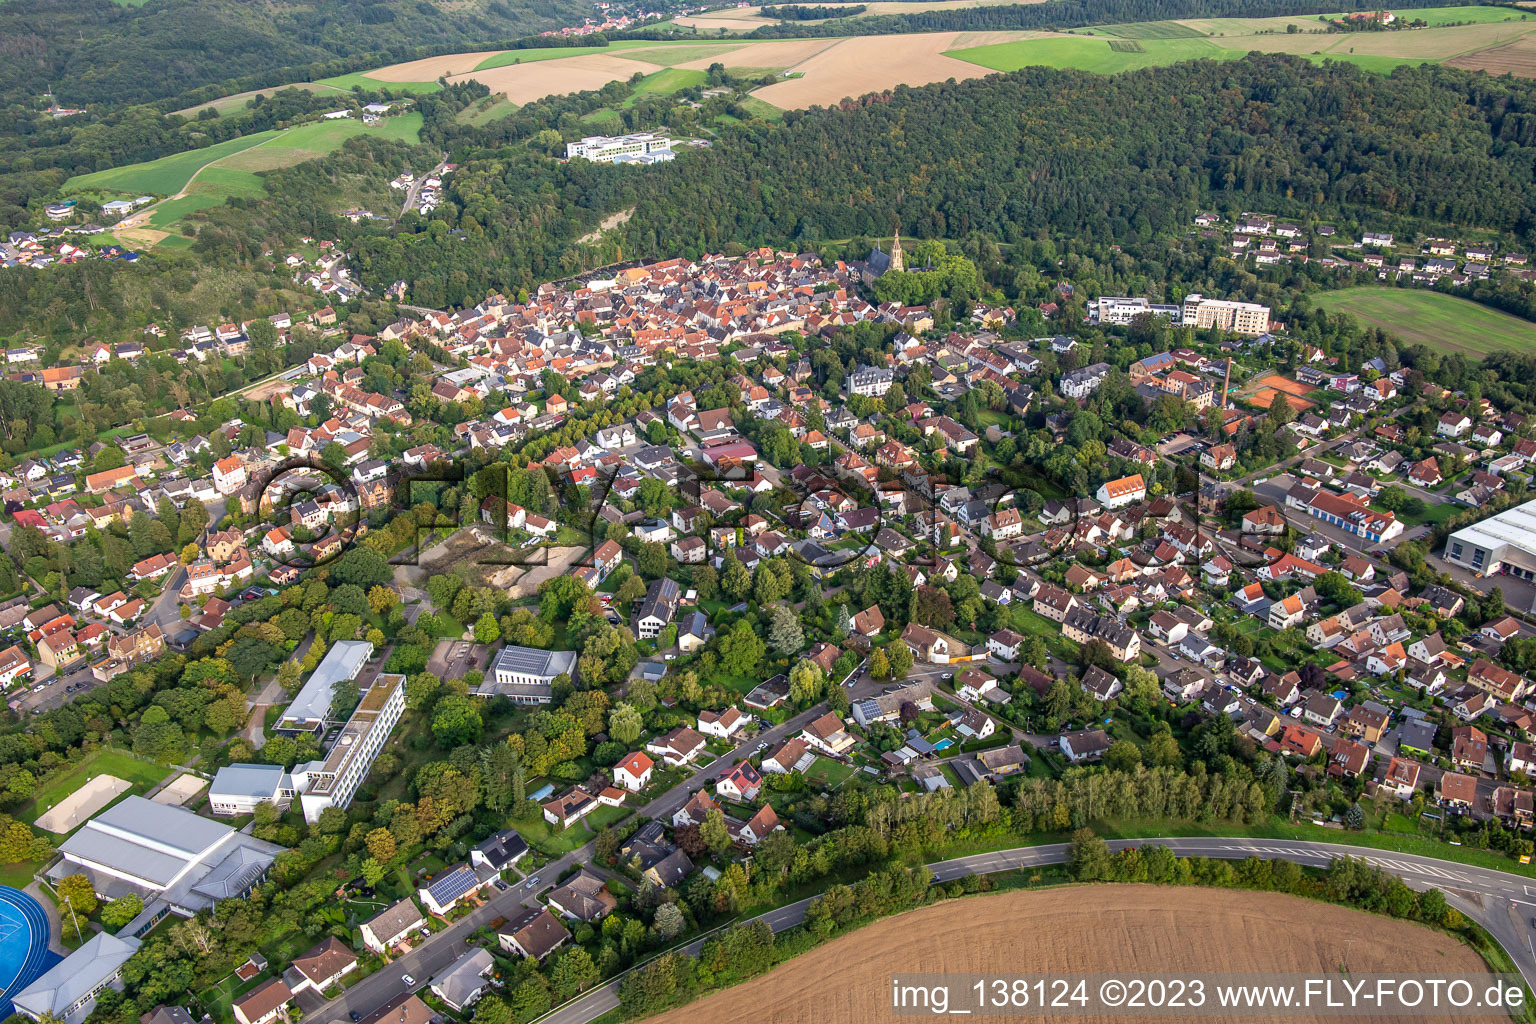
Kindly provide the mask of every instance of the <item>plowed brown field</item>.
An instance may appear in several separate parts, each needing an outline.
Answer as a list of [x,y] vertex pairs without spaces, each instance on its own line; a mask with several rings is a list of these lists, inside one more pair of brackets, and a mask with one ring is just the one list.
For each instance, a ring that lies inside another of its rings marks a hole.
[[[1133,885],[1103,885],[1031,892],[1019,891],[933,906],[876,923],[838,939],[763,976],[652,1019],[647,1024],[885,1024],[899,1020],[891,1011],[891,976],[896,973],[1229,974],[1259,972],[1327,974],[1468,975],[1488,972],[1477,953],[1450,937],[1418,925],[1280,894]],[[1142,1017],[1073,1016],[1057,1020],[1122,1024]],[[1323,1019],[1299,1014],[1265,1019],[1290,1023]],[[1201,1023],[1245,1019],[1214,1015],[1188,1018]],[[1174,1015],[1149,1018],[1167,1024],[1186,1019]],[[1483,1015],[1478,1021],[1508,1021],[1507,1017]],[[1045,1019],[1008,1015],[1008,1022]],[[1352,1022],[1385,1020],[1379,1017],[1350,1017]]]

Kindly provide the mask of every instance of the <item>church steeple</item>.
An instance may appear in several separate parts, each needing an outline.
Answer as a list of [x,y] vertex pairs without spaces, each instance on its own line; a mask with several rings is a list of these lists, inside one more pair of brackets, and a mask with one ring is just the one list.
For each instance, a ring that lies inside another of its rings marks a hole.
[[890,256],[890,269],[896,271],[904,271],[904,259],[903,252],[899,237],[899,224],[894,228],[893,240],[893,244]]

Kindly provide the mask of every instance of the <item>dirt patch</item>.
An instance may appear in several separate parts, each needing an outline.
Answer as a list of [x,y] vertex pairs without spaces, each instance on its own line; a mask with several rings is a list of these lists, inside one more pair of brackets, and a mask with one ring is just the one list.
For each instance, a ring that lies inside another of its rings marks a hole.
[[209,785],[208,781],[195,775],[184,773],[165,785],[150,799],[154,802],[166,805],[181,806]]
[[[870,925],[747,983],[652,1019],[650,1024],[757,1024],[760,1020],[860,1024],[891,1021],[890,990],[893,973],[1208,973],[1283,972],[1323,974],[1470,975],[1488,972],[1478,954],[1448,936],[1411,923],[1278,894],[1131,885],[1106,885],[1032,892],[1015,892],[929,907]],[[1073,1016],[1071,1021],[1125,1022],[1131,1017]],[[1283,1018],[1289,1023],[1323,1019],[1300,1014]],[[1203,1021],[1242,1020],[1218,1015],[1188,1018]],[[1009,1022],[1045,1019],[1008,1015]],[[1508,1019],[1485,1014],[1478,1020],[1491,1022]]]
[[899,85],[919,86],[951,79],[963,80],[993,73],[989,69],[943,55],[945,51],[953,48],[960,33],[951,32],[894,36],[850,37],[819,53],[795,67],[804,77],[782,81],[755,91],[754,96],[786,110],[834,104],[843,99],[894,88]]
[[365,72],[366,77],[383,82],[432,82],[444,75],[459,75],[472,70],[501,51],[481,51],[443,55],[388,66]]
[[454,75],[453,80],[474,79],[484,84],[494,93],[504,94],[510,101],[521,105],[549,96],[599,89],[611,82],[626,81],[635,74],[649,73],[653,67],[641,62],[603,54],[589,54],[573,57],[531,62]]
[[569,572],[589,551],[587,547],[574,546],[570,547],[553,547],[521,551],[519,556],[529,561],[545,560],[545,564],[506,566],[492,578],[491,584],[507,588],[512,599],[516,600],[534,595],[544,581]]
[[1527,36],[1508,44],[1449,59],[1444,62],[1449,65],[1472,70],[1482,70],[1494,75],[1509,73],[1519,77],[1536,78],[1536,36]]
[[280,376],[250,389],[242,395],[246,400],[254,402],[264,402],[279,394],[291,391],[293,386],[292,382],[284,379]]
[[634,214],[636,208],[632,207],[609,216],[602,221],[598,230],[591,232],[579,239],[579,243],[588,243],[598,241],[603,233],[628,221]]
[[36,827],[58,834],[64,834],[78,827],[108,805],[117,797],[131,788],[131,783],[111,775],[97,775],[36,819]]
[[169,236],[169,232],[148,228],[123,227],[120,225],[113,228],[113,234],[116,238],[127,246],[143,248],[152,247]]

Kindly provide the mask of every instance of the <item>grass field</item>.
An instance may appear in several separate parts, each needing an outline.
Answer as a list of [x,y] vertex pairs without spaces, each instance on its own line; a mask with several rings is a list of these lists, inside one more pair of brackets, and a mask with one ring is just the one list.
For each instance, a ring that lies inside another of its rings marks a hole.
[[[674,42],[655,42],[639,40],[620,40],[605,46],[549,47],[508,50],[496,53],[476,66],[474,71],[481,71],[518,64],[544,61],[593,54],[612,54],[619,51],[641,49],[660,49],[664,47],[669,50],[687,49],[687,45]],[[715,44],[716,52],[720,52],[719,44]]]
[[703,71],[668,68],[646,77],[622,105],[626,108],[631,107],[641,95],[657,95],[674,93],[686,88],[705,84],[708,80],[707,74]]
[[1536,351],[1536,324],[1467,300],[1427,290],[1383,287],[1360,287],[1314,294],[1313,300],[1316,305],[1331,312],[1349,313],[1361,321],[1391,332],[1408,341],[1428,345],[1438,350],[1453,350],[1476,356],[1502,350]]
[[459,112],[456,118],[458,122],[479,126],[509,115],[518,109],[517,105],[506,99],[496,99],[483,107],[478,103]]
[[171,774],[168,768],[139,758],[127,752],[104,748],[100,748],[89,753],[76,764],[72,770],[46,783],[35,791],[32,801],[23,807],[16,816],[31,823],[43,812],[83,786],[93,776],[106,773],[131,783],[131,787],[123,796],[133,793],[141,795]]
[[416,81],[400,82],[377,79],[361,73],[353,73],[319,80],[316,84],[344,91],[350,91],[355,85],[367,91],[386,89],[422,94],[438,91],[441,87],[437,81]]
[[[1462,67],[1536,77],[1536,47],[1528,46],[1536,37],[1536,14],[1502,7],[1445,7],[1403,13],[1428,22],[1429,28],[1383,32],[1327,33],[1319,16],[1243,19],[1196,19],[1115,25],[1074,30],[1070,33],[949,49],[945,55],[996,71],[1014,71],[1031,65],[1105,73],[1113,73],[1201,58],[1235,60],[1253,51],[1289,53],[1316,63],[1331,59],[1351,63],[1366,70],[1385,73],[1399,66],[1447,61]],[[1117,45],[1117,41],[1135,41],[1137,46]]]
[[997,71],[1011,72],[1030,66],[1043,66],[1108,74],[1202,58],[1219,59],[1236,59],[1243,55],[1240,51],[1226,50],[1203,38],[1137,38],[1138,49],[1121,49],[1114,45],[1119,39],[1061,36],[1048,38],[1022,40],[945,52],[948,56]]
[[209,163],[254,147],[276,138],[281,133],[277,130],[271,130],[216,144],[208,147],[170,155],[156,160],[76,176],[67,181],[63,190],[67,193],[96,190],[132,194],[172,195],[184,188],[198,169]]
[[263,191],[261,172],[287,167],[334,152],[349,138],[368,133],[400,141],[417,142],[424,118],[418,112],[384,119],[377,128],[368,128],[356,119],[311,122],[283,131],[275,130],[152,161],[77,177],[66,184],[66,191],[98,191],[137,195],[143,193],[175,196],[155,206],[136,228],[172,233],[171,237],[154,241],[156,245],[172,244],[178,224],[190,213],[220,205],[233,196],[259,196]]
[[282,89],[293,88],[316,93],[326,92],[337,93],[344,91],[319,83],[296,83],[288,85],[252,90],[226,96],[207,102],[198,104],[173,112],[176,116],[193,117],[205,108],[212,108],[221,114],[244,107],[257,95],[271,96]]

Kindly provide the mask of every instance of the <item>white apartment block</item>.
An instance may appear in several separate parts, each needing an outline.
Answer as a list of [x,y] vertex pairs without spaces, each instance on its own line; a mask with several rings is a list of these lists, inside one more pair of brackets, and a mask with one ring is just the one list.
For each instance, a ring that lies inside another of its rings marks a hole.
[[1110,326],[1123,326],[1131,324],[1137,316],[1146,314],[1156,317],[1165,317],[1174,323],[1180,322],[1182,315],[1181,307],[1177,305],[1154,304],[1145,298],[1133,297],[1114,297],[1106,296],[1089,303],[1090,318],[1093,323]]
[[649,132],[642,132],[618,136],[598,136],[586,137],[578,142],[566,144],[566,159],[582,158],[596,163],[630,163],[649,164],[673,160],[672,139]]
[[366,777],[374,760],[387,741],[405,706],[404,676],[397,674],[379,675],[365,693],[324,760],[294,766],[292,778],[306,821],[313,825],[326,807],[347,808],[361,783]]
[[1181,325],[1185,327],[1207,328],[1212,327],[1248,336],[1255,336],[1265,333],[1269,328],[1270,308],[1258,304],[1225,300],[1207,299],[1196,293],[1186,297],[1182,306]]

